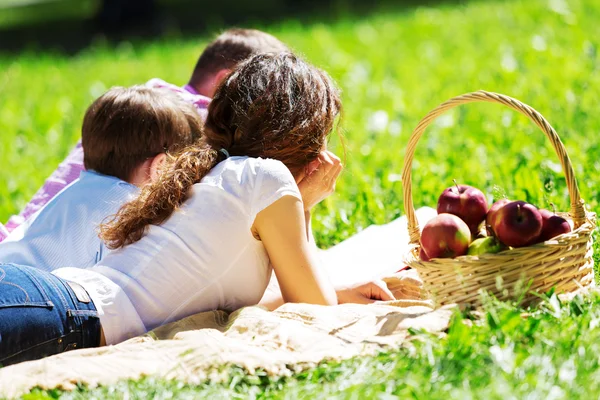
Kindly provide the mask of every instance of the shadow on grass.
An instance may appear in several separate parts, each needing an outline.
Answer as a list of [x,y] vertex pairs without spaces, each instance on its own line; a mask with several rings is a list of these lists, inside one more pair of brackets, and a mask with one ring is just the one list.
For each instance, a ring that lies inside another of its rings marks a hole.
[[393,12],[412,9],[419,6],[458,5],[477,0],[299,0],[259,0],[255,1],[235,0],[224,1],[206,0],[160,0],[151,14],[145,10],[109,27],[101,25],[95,16],[100,8],[99,0],[48,0],[40,3],[33,1],[28,5],[11,8],[0,8],[0,31],[0,53],[17,53],[24,50],[44,51],[49,50],[74,55],[100,37],[114,43],[124,40],[150,40],[163,37],[186,37],[202,35],[229,26],[262,26],[292,19],[300,23],[328,22],[341,18],[359,18],[372,13]]

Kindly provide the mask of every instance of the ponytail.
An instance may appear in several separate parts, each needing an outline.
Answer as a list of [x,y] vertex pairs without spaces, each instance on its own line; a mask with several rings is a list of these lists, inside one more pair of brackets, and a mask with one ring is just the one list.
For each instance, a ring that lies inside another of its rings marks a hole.
[[200,142],[184,149],[176,156],[168,160],[158,180],[143,187],[137,198],[123,205],[119,211],[100,226],[99,231],[100,237],[110,249],[116,249],[140,240],[146,231],[148,226],[162,224],[187,198],[191,187],[202,179],[224,156],[206,143]]

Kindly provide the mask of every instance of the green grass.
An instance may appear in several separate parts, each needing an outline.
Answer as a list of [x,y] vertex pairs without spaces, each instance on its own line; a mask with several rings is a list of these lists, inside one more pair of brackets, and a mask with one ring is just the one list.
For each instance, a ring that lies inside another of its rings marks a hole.
[[[558,131],[573,162],[582,197],[596,211],[600,198],[600,119],[596,117],[600,81],[599,36],[595,34],[600,16],[600,3],[593,0],[524,0],[456,3],[402,9],[305,24],[292,20],[261,27],[281,38],[309,60],[330,72],[343,90],[344,111],[343,126],[347,148],[347,168],[339,182],[336,193],[318,209],[314,226],[318,242],[324,247],[334,244],[371,224],[387,222],[404,213],[400,179],[404,150],[412,129],[426,112],[451,96],[480,89],[497,91],[517,98],[539,110]],[[598,397],[597,298],[565,305],[562,311],[535,309],[531,318],[522,320],[517,309],[508,305],[495,305],[481,324],[469,328],[456,319],[447,337],[439,341],[421,334],[422,342],[413,349],[335,364],[326,364],[293,378],[278,380],[250,377],[236,371],[230,385],[190,387],[159,381],[129,382],[91,393],[101,398],[127,389],[134,398],[156,391],[161,397],[206,395],[212,397],[251,393],[264,398],[328,397],[340,390],[343,398],[385,397],[387,392],[414,398],[555,398]],[[4,164],[0,171],[0,222],[19,210],[68,152],[79,136],[82,114],[92,100],[110,86],[141,83],[155,76],[184,85],[207,36],[146,43],[125,43],[115,46],[100,42],[76,56],[30,51],[17,56],[0,56],[0,154]],[[491,196],[503,191],[511,198],[523,199],[545,207],[551,202],[568,211],[569,199],[558,160],[545,136],[527,119],[499,105],[477,104],[458,108],[437,121],[424,136],[417,149],[413,171],[415,206],[434,205],[440,192],[455,179],[479,187]],[[55,396],[54,391],[33,396]],[[333,138],[333,147],[339,149],[339,142]]]

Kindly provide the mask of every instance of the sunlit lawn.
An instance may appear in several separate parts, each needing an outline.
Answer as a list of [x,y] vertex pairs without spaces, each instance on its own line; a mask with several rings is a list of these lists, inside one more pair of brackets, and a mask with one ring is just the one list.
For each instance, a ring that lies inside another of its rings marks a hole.
[[[337,193],[318,209],[314,228],[321,247],[331,246],[372,223],[384,223],[403,213],[401,172],[404,148],[413,127],[428,110],[452,96],[480,89],[501,92],[517,98],[541,111],[560,134],[572,159],[583,199],[595,210],[600,198],[600,149],[599,145],[600,121],[596,114],[599,101],[600,74],[598,22],[600,18],[600,3],[593,0],[520,1],[476,2],[401,9],[304,25],[290,20],[262,27],[285,41],[311,61],[329,71],[343,90],[344,109],[343,128],[347,149],[346,170],[339,183]],[[232,382],[222,386],[183,387],[179,384],[149,380],[126,383],[94,393],[99,399],[126,389],[132,397],[146,398],[155,391],[158,396],[221,397],[254,395],[263,398],[329,397],[341,390],[340,397],[366,398],[396,394],[401,398],[597,398],[600,394],[598,384],[598,298],[560,306],[554,301],[524,320],[513,306],[493,305],[484,320],[468,328],[458,317],[443,340],[425,337],[413,349],[335,364],[328,364],[286,380],[250,377],[235,369]],[[157,76],[177,84],[185,84],[197,57],[209,37],[173,39],[150,43],[97,44],[72,58],[40,51],[0,57],[0,149],[4,166],[0,170],[0,220],[4,221],[20,209],[76,142],[84,109],[109,86],[138,84]],[[545,207],[551,202],[568,211],[569,200],[559,162],[543,134],[528,119],[498,105],[467,105],[440,118],[425,135],[416,154],[413,180],[416,205],[434,205],[439,193],[455,179],[480,187],[491,196],[501,190],[511,197],[530,201]],[[58,392],[37,394],[55,396]]]

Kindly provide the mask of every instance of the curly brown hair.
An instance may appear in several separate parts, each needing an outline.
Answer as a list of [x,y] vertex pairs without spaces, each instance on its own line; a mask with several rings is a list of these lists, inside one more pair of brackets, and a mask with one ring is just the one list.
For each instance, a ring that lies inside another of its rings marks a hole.
[[295,174],[319,155],[341,109],[341,103],[338,90],[331,79],[325,72],[310,65],[291,53],[275,54],[259,54],[240,64],[220,85],[209,107],[203,137],[196,144],[189,146],[168,161],[159,179],[143,188],[138,198],[124,205],[114,217],[100,228],[101,237],[111,249],[119,248],[141,239],[149,225],[163,223],[186,199],[192,185],[199,182],[216,164],[226,159],[220,149],[225,149],[232,156],[262,157],[280,160]]

